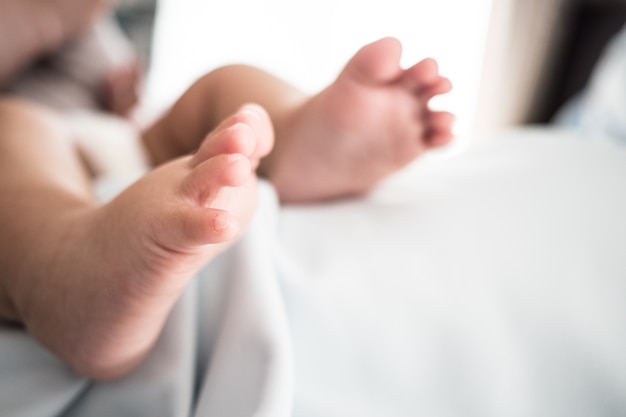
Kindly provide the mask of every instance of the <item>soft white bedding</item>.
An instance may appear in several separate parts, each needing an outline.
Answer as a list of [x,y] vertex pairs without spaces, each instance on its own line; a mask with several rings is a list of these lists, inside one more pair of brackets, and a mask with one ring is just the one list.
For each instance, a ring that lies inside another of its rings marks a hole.
[[[592,416],[626,415],[626,219],[626,150],[606,143],[580,140],[558,130],[529,129],[510,132],[485,146],[448,159],[423,159],[361,199],[314,206],[278,207],[272,187],[263,183],[260,209],[244,240],[199,273],[177,305],[153,353],[133,374],[117,382],[93,384],[75,376],[19,329],[0,327],[0,415],[5,416],[311,416]],[[122,182],[120,178],[100,183],[107,194]]]

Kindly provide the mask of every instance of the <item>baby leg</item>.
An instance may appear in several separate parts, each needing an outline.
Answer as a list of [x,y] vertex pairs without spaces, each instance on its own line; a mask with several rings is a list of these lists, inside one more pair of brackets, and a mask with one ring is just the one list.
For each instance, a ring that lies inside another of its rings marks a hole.
[[[252,169],[263,155],[258,149],[269,149],[268,143],[258,143],[257,138],[271,138],[271,127],[268,116],[256,106],[247,106],[227,119],[207,137],[195,155],[182,157],[163,165],[149,173],[105,206],[99,206],[90,198],[85,184],[71,184],[73,177],[55,179],[42,176],[36,165],[54,165],[57,160],[47,161],[45,157],[33,158],[20,175],[24,177],[16,188],[3,181],[3,187],[20,193],[19,207],[12,206],[10,199],[3,199],[0,207],[7,224],[7,236],[18,237],[19,245],[2,244],[2,272],[11,279],[4,283],[5,317],[23,322],[34,337],[78,371],[93,378],[112,378],[127,372],[141,360],[154,342],[172,306],[195,272],[235,240],[251,218],[256,206],[256,179]],[[45,148],[49,136],[63,136],[63,129],[54,132],[41,123],[36,136]],[[15,155],[23,154],[12,130],[5,128]],[[10,161],[11,152],[2,156]],[[40,123],[35,116],[30,122]]]

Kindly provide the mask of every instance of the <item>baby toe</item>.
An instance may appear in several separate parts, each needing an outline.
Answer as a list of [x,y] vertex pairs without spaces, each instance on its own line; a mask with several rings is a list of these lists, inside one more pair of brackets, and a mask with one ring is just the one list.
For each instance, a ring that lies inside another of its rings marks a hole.
[[422,91],[437,81],[439,77],[438,63],[433,58],[427,58],[405,70],[403,76],[403,80],[416,92]]
[[234,239],[238,234],[240,230],[240,226],[237,218],[227,211],[213,208],[195,207],[183,207],[174,218],[177,224],[174,229],[180,234],[179,240],[185,242],[191,247],[201,245],[222,243]]
[[193,199],[200,205],[204,206],[210,203],[221,189],[225,187],[234,187],[242,185],[249,179],[252,174],[252,168],[250,160],[245,156],[241,154],[221,154],[207,160],[196,166],[183,181],[181,185],[181,190],[185,196]]
[[207,160],[221,154],[234,154],[251,155],[256,146],[255,136],[253,130],[248,124],[230,119],[226,120],[231,123],[221,125],[208,135],[190,162],[192,167],[195,167]]
[[448,144],[453,138],[452,128],[456,117],[451,113],[443,111],[438,112],[429,112],[426,124],[426,144],[430,147],[439,147]]

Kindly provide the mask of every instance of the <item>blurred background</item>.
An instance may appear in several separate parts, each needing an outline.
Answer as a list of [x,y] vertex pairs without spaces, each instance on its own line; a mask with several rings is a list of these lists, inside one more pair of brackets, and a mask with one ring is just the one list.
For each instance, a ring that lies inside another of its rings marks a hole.
[[219,1],[193,0],[160,0],[157,17],[152,79],[147,93],[153,102],[169,102],[194,79],[208,70],[223,64],[241,62],[258,66],[279,76],[303,90],[313,93],[323,88],[333,80],[346,62],[360,47],[381,37],[394,36],[400,39],[404,46],[403,64],[407,67],[429,55],[439,61],[442,73],[450,77],[455,86],[454,92],[433,105],[451,110],[459,116],[457,128],[462,132],[467,131],[473,118],[492,0],[440,0],[436,1],[414,0],[319,0],[306,2],[289,0],[235,0]]
[[514,126],[549,122],[561,105],[584,85],[594,62],[600,54],[607,39],[618,30],[626,19],[626,0],[319,0],[312,2],[281,0],[119,0],[118,16],[141,48],[150,66],[144,101],[154,108],[164,108],[200,75],[223,64],[244,63],[258,66],[283,78],[303,90],[313,93],[331,82],[348,59],[363,45],[384,36],[396,36],[404,45],[403,65],[407,66],[425,57],[435,57],[440,64],[441,72],[450,78],[454,86],[453,92],[434,101],[434,107],[453,111],[457,116],[455,147],[479,144],[503,129]]

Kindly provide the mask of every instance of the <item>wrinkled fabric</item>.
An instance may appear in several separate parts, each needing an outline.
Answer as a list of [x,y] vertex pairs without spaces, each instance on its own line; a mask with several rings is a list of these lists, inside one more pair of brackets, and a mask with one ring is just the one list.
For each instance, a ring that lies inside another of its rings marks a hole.
[[0,416],[62,416],[294,416],[298,417],[371,416],[610,416],[626,414],[626,270],[626,186],[626,150],[608,143],[576,140],[561,131],[544,129],[515,131],[487,145],[447,159],[425,158],[381,184],[367,197],[323,204],[280,207],[272,187],[262,184],[260,209],[243,239],[199,273],[175,307],[152,353],[133,373],[115,382],[93,383],[74,375],[19,328],[0,326]]

